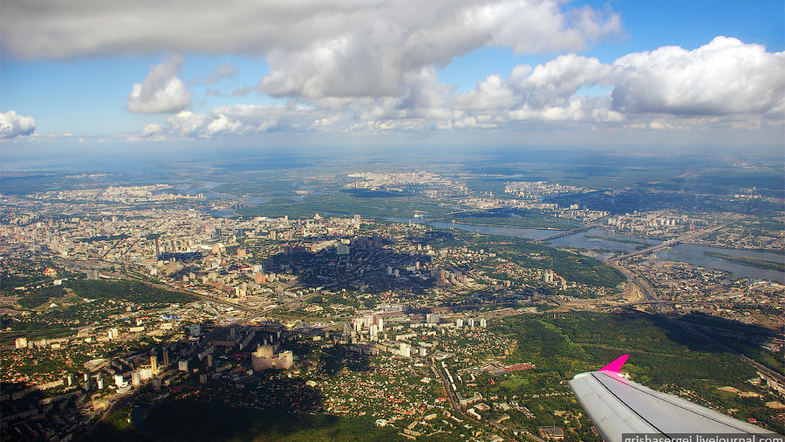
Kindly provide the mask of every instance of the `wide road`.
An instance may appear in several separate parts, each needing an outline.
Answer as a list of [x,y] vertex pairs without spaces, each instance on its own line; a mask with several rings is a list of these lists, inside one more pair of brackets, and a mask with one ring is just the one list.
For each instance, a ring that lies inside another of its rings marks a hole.
[[454,391],[453,391],[450,383],[448,378],[441,368],[439,368],[434,358],[430,358],[430,365],[435,374],[438,375],[444,387],[454,413],[462,413]]
[[211,293],[182,288],[158,282],[152,282],[130,274],[113,273],[109,275],[121,279],[126,279],[142,283],[162,289],[191,295],[203,300],[210,301],[232,307],[241,310],[253,313],[258,313],[270,317],[295,320],[300,320],[310,322],[335,322],[336,324],[344,322],[348,322],[351,318],[347,318],[342,321],[341,318],[333,318],[313,317],[289,315],[273,314],[268,310],[252,307],[223,298],[215,296]]
[[640,277],[636,273],[617,262],[611,264],[627,276],[631,284],[635,285],[643,296],[645,300],[652,303],[657,310],[660,316],[676,324],[689,333],[703,337],[724,350],[735,355],[760,372],[774,379],[782,385],[785,385],[785,376],[763,365],[743,354],[712,338],[706,334],[686,323],[659,312],[659,299],[655,290],[648,281]]
[[648,281],[643,278],[635,272],[622,265],[617,261],[612,262],[607,262],[612,266],[623,273],[631,285],[635,287],[642,297],[644,301],[660,301],[655,290]]
[[633,252],[617,257],[609,259],[606,262],[610,264],[616,262],[637,256],[649,254],[657,251],[677,245],[680,243],[694,240],[711,233],[713,233],[727,226],[732,223],[726,223],[721,225],[705,229],[701,231],[688,233],[674,239],[669,240],[661,244],[645,249],[639,251]]

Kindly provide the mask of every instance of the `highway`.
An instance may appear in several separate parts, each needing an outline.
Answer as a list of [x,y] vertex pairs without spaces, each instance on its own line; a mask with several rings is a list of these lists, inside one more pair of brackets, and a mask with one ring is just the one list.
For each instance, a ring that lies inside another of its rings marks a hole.
[[637,291],[643,296],[643,302],[651,303],[654,302],[659,302],[660,300],[656,294],[656,292],[649,282],[636,273],[626,267],[622,266],[618,261],[609,262],[608,263],[623,273],[628,280],[633,286],[637,287]]
[[694,240],[703,236],[721,229],[727,226],[729,223],[699,231],[686,234],[674,239],[669,240],[661,244],[645,249],[629,253],[618,257],[612,258],[606,261],[609,264],[631,258],[638,256],[650,254],[660,250],[678,245],[680,243]]
[[561,232],[538,239],[533,242],[540,243],[567,236],[579,233],[585,231],[589,230],[593,226],[588,226],[568,231]]
[[285,319],[298,320],[310,322],[334,322],[337,324],[350,321],[352,318],[334,318],[312,317],[289,315],[274,314],[268,310],[251,307],[205,292],[182,288],[162,283],[155,283],[132,274],[110,273],[109,275],[121,279],[125,279],[137,282],[141,282],[148,285],[162,289],[191,295],[203,300],[214,302],[252,313],[257,313],[269,317],[273,317],[277,319]]
[[[753,367],[761,373],[775,380],[782,385],[785,385],[785,376],[759,363],[753,359],[725,345],[686,323],[659,312],[659,307],[664,304],[670,304],[674,302],[665,302],[659,299],[654,289],[649,282],[639,276],[628,268],[621,266],[617,261],[611,264],[624,273],[627,277],[631,284],[635,285],[644,298],[643,301],[633,302],[613,306],[618,307],[649,304],[654,305],[660,316],[677,325],[689,333],[703,337],[724,350],[735,355]],[[704,231],[702,234],[709,233]]]
[[452,389],[448,379],[441,369],[439,369],[434,359],[435,358],[431,358],[429,364],[435,375],[439,377],[444,387],[454,413],[462,413],[458,402],[455,396],[455,393]]

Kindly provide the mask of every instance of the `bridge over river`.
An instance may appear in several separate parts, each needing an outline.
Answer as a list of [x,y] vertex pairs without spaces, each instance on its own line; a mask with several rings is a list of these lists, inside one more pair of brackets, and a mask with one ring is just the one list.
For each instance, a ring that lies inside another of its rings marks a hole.
[[696,232],[691,232],[674,239],[669,240],[661,244],[651,247],[606,260],[607,263],[612,263],[638,256],[650,254],[666,248],[675,246],[682,242],[691,241],[699,238],[710,233],[712,233],[727,226],[729,224],[724,224]]
[[583,227],[575,229],[568,231],[564,231],[538,239],[533,242],[540,243],[567,236],[575,234],[589,230],[593,226],[586,226],[588,227]]

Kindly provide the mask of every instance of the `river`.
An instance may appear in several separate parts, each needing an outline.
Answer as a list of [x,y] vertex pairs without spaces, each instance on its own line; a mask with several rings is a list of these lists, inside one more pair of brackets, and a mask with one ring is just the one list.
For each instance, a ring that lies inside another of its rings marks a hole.
[[672,248],[661,250],[656,253],[658,257],[668,260],[687,262],[691,264],[731,272],[735,278],[753,278],[762,279],[785,283],[785,273],[774,270],[756,268],[726,261],[716,258],[704,255],[704,252],[713,252],[733,256],[742,256],[776,262],[782,262],[785,257],[774,253],[709,247],[693,244],[680,244]]
[[[785,272],[757,268],[730,262],[704,255],[706,251],[735,256],[742,256],[771,261],[782,262],[785,257],[775,253],[727,249],[688,244],[680,244],[674,247],[658,251],[655,256],[667,260],[685,262],[692,265],[731,272],[735,279],[744,278],[761,279],[785,283]],[[612,250],[626,252],[635,251],[639,243],[655,246],[662,243],[662,241],[643,238],[611,232],[601,228],[593,228],[586,231],[549,241],[551,245],[585,249]],[[508,236],[529,239],[540,239],[558,232],[553,230],[487,226],[427,221],[420,218],[412,218],[410,222],[423,223],[436,227],[447,229],[451,228],[484,234]],[[390,222],[408,222],[410,219],[388,218]],[[608,253],[599,255],[600,259],[609,258],[613,254]],[[620,241],[635,241],[629,243]]]

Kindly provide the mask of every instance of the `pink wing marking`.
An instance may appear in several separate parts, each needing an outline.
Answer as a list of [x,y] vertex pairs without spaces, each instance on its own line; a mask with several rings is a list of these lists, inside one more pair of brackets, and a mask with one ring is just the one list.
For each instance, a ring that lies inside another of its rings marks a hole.
[[609,371],[617,374],[621,372],[622,367],[628,358],[630,354],[625,354],[618,358],[601,369],[599,371]]

